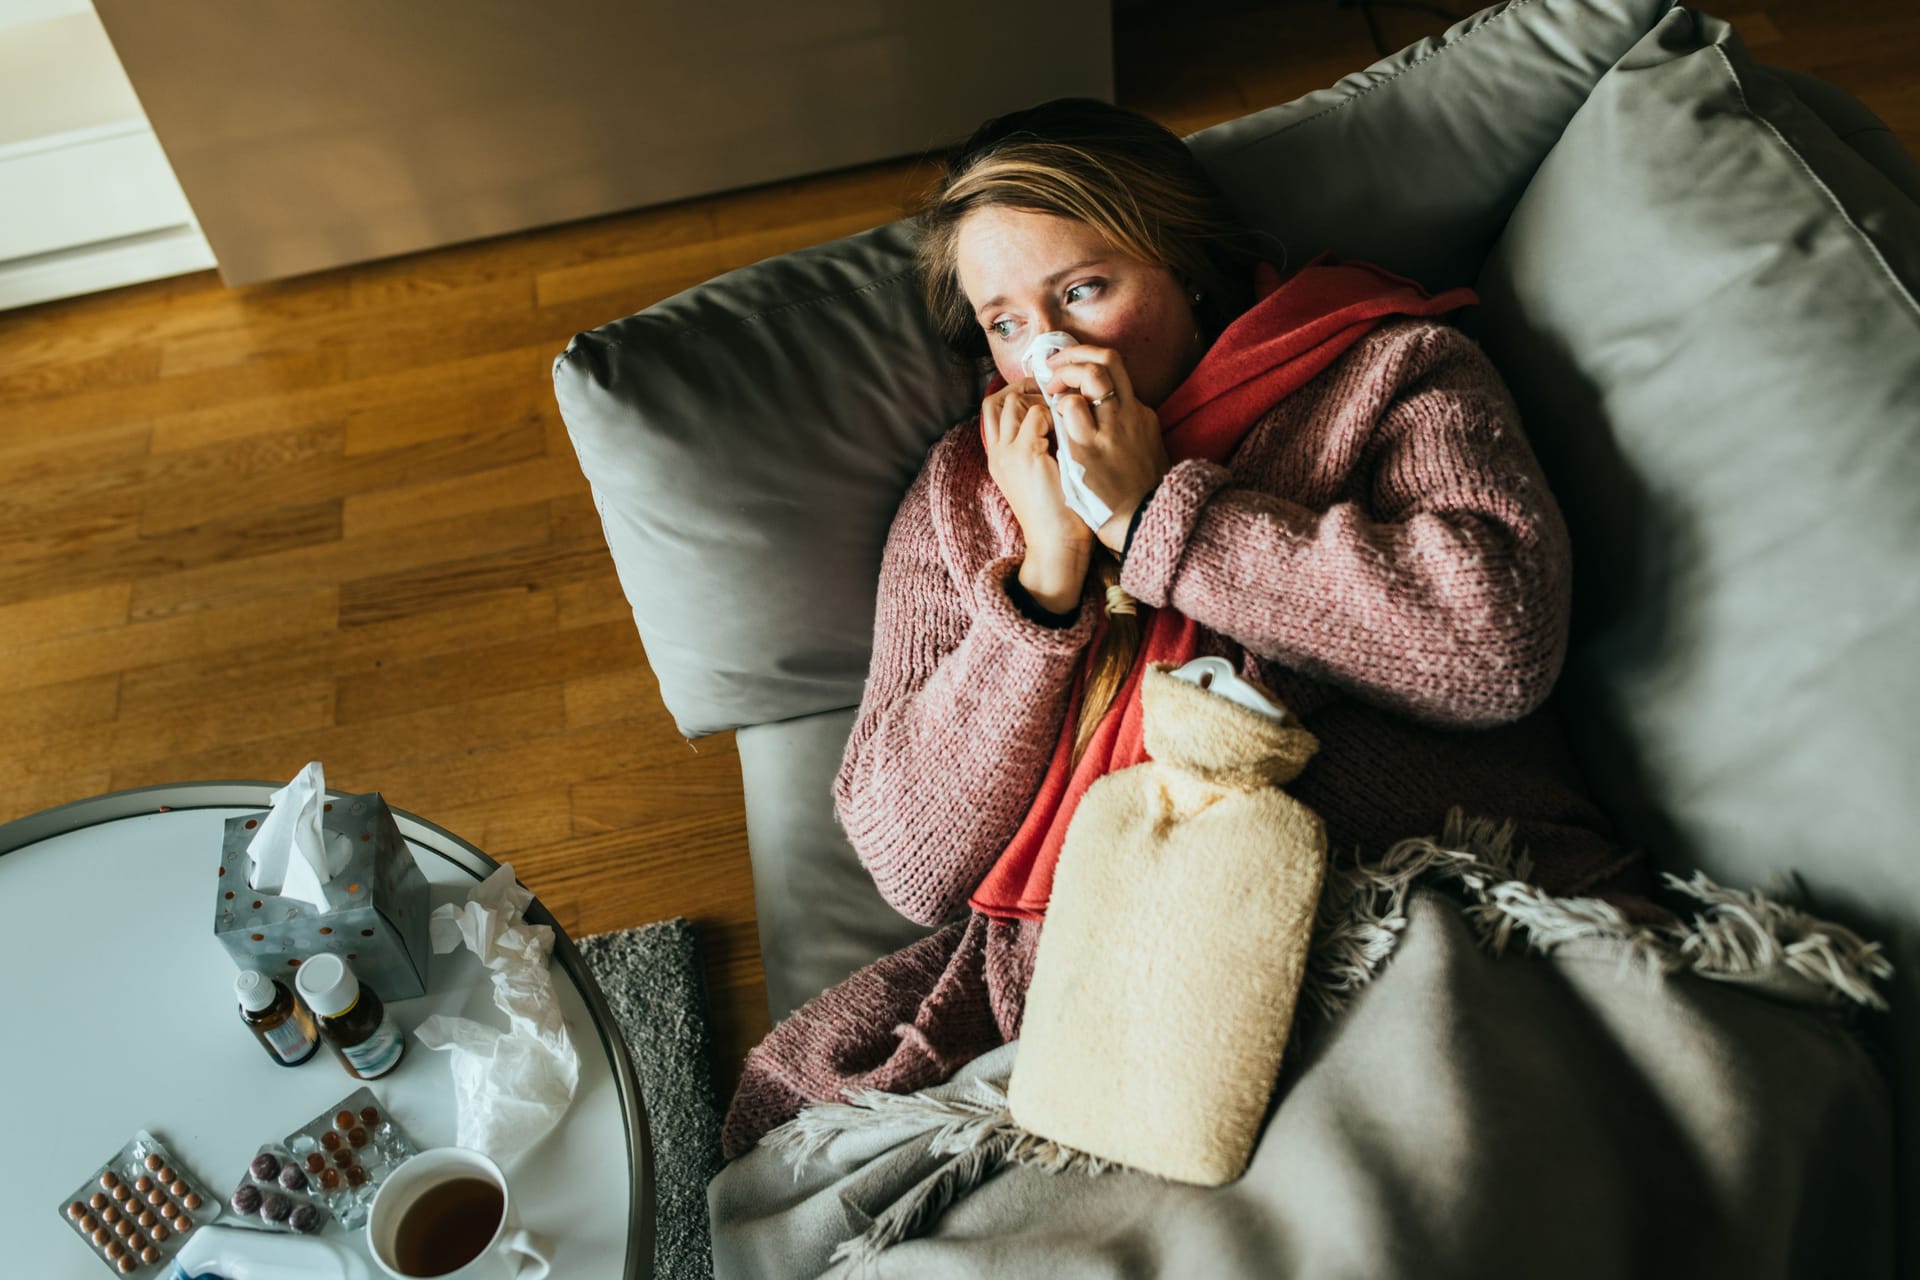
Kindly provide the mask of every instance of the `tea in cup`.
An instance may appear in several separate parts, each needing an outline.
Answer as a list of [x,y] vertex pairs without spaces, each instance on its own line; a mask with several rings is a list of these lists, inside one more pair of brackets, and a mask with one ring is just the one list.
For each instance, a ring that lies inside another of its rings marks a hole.
[[549,1273],[553,1243],[519,1227],[507,1181],[496,1163],[479,1152],[451,1146],[422,1152],[396,1166],[382,1185],[371,1206],[366,1229],[368,1248],[377,1266],[395,1280],[493,1280],[498,1276],[516,1280],[540,1280]]

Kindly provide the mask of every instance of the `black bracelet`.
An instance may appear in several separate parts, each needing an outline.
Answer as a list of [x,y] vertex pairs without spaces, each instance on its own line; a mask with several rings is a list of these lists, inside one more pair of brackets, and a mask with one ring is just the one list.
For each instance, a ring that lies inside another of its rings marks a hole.
[[1140,501],[1130,519],[1121,551],[1122,559],[1129,552],[1136,533],[1149,504],[1157,493],[1159,486],[1158,481]]

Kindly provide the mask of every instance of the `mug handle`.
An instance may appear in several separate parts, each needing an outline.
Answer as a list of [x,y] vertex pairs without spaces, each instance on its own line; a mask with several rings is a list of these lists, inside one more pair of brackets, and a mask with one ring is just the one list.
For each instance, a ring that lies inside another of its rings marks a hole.
[[515,1256],[508,1259],[515,1280],[541,1280],[548,1275],[554,1246],[551,1237],[516,1228],[499,1241],[498,1250]]

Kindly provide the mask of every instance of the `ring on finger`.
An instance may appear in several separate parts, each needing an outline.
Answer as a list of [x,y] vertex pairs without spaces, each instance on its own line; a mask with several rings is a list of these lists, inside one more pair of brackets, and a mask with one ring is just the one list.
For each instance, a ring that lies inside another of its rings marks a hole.
[[1090,407],[1097,408],[1107,402],[1115,398],[1117,394],[1117,389],[1110,391],[1105,395],[1093,400],[1088,401]]

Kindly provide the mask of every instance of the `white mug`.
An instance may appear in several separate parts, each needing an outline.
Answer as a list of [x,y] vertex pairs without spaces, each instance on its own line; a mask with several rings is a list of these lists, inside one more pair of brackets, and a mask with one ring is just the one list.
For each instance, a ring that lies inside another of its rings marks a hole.
[[[402,1162],[387,1175],[371,1206],[366,1227],[368,1249],[378,1268],[395,1280],[432,1276],[442,1280],[487,1280],[504,1274],[518,1280],[541,1280],[550,1270],[553,1243],[546,1237],[520,1229],[506,1179],[496,1163],[477,1151],[449,1146],[425,1151]],[[476,1225],[470,1209],[449,1226],[471,1230],[475,1235],[456,1253],[471,1258],[448,1271],[444,1260],[435,1267],[407,1270],[404,1256],[427,1244],[447,1245],[454,1232],[429,1230],[428,1223],[453,1208],[459,1184],[472,1180],[487,1183],[499,1194],[498,1217],[488,1232],[491,1210]],[[403,1241],[402,1226],[412,1227]],[[428,1217],[416,1217],[424,1209]]]

